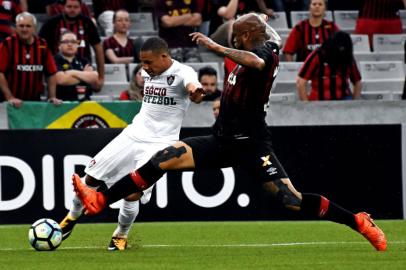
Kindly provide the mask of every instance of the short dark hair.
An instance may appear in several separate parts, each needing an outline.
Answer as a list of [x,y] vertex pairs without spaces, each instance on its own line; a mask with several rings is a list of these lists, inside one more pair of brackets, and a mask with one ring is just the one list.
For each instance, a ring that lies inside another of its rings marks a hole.
[[209,66],[204,66],[206,67],[201,68],[198,73],[198,78],[200,82],[202,76],[207,75],[212,76],[216,76],[217,78],[217,72],[213,67]]
[[155,53],[163,53],[161,52],[169,53],[168,45],[166,41],[161,38],[157,37],[151,37],[144,41],[144,42],[142,45],[140,50],[143,51],[151,51]]

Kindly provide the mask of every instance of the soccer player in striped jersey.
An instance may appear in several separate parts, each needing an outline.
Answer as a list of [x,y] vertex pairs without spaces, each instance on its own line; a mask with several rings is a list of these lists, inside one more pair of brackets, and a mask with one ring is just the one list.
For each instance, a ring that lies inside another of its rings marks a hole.
[[[144,95],[141,110],[134,118],[131,124],[124,129],[119,135],[97,154],[85,169],[86,175],[84,179],[89,186],[102,189],[109,187],[125,175],[133,168],[138,168],[150,159],[155,152],[168,146],[178,140],[182,121],[191,101],[198,103],[202,101],[203,92],[196,73],[192,68],[172,59],[170,55],[167,43],[162,39],[156,37],[145,40],[140,52],[140,58],[143,69],[142,74],[144,81]],[[135,197],[129,195],[122,203],[119,214],[117,227],[113,234],[107,250],[124,250],[127,246],[127,236],[139,210],[139,204]],[[77,220],[81,216],[83,208],[79,198],[75,197],[70,211],[60,224],[63,232],[64,239],[70,235]],[[149,201],[151,194],[151,188],[144,192],[141,200],[144,204]]]
[[272,137],[266,124],[264,108],[268,101],[269,93],[276,75],[279,62],[277,45],[269,41],[269,37],[266,33],[266,21],[261,17],[255,14],[246,14],[237,19],[233,25],[234,40],[236,49],[226,48],[214,42],[201,33],[192,33],[192,40],[216,53],[220,53],[230,58],[238,64],[229,76],[221,98],[220,112],[213,127],[212,135],[186,138],[158,152],[145,164],[138,169],[131,172],[107,190],[98,192],[89,188],[83,184],[78,176],[73,176],[74,189],[89,215],[100,213],[108,204],[126,196],[138,196],[156,182],[166,171],[201,170],[212,168],[238,167],[245,169],[264,189],[268,194],[274,196],[286,209],[302,215],[307,218],[328,220],[346,225],[364,236],[377,250],[382,251],[386,250],[386,237],[382,231],[373,221],[367,213],[361,212],[356,214],[344,209],[328,199],[318,194],[297,192],[273,150]]
[[[337,25],[333,22],[324,19],[326,8],[326,0],[311,0],[309,7],[309,19],[304,20],[295,25],[289,34],[283,49],[283,52],[287,61],[303,62],[310,53],[320,47],[323,42],[336,31],[338,31]],[[295,54],[297,58],[293,58]]]
[[[361,76],[356,64],[353,54],[352,41],[350,35],[340,30],[323,43],[322,47],[313,52],[305,61],[297,77],[297,87],[300,100],[341,100],[356,99],[360,97],[361,87]],[[306,88],[308,81],[311,81],[311,91],[308,96]],[[353,83],[353,91],[351,91],[349,81]]]
[[358,18],[356,23],[355,34],[366,34],[368,35],[371,47],[372,49],[372,38],[373,34],[399,34],[403,32],[402,27],[402,23],[399,16],[399,9],[404,9],[406,6],[406,0],[360,0],[360,6]]
[[127,10],[120,9],[115,12],[113,18],[114,30],[114,34],[110,37],[104,40],[103,44],[103,48],[105,53],[106,59],[106,63],[122,63],[126,64],[139,62],[139,52],[142,42],[140,38],[133,40],[128,36],[128,31],[131,23],[129,14]]

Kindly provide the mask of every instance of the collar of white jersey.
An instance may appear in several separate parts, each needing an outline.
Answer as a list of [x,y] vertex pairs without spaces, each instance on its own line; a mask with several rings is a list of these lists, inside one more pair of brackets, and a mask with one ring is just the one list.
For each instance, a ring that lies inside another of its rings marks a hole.
[[[172,59],[171,58],[172,64],[169,68],[159,75],[155,75],[157,76],[153,77],[154,78],[158,77],[163,76],[173,75],[174,74],[174,70],[179,64],[178,60]],[[151,76],[143,69],[142,68],[141,75],[143,77],[151,78]]]

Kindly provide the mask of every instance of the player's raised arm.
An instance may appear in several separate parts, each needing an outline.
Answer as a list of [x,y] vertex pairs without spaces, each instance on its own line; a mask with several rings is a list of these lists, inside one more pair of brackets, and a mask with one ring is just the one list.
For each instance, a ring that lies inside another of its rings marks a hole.
[[[203,34],[198,32],[190,33],[193,41],[200,45],[204,46],[209,49],[217,53],[223,54],[225,56],[229,58],[238,64],[249,67],[254,68],[261,70],[265,67],[265,61],[253,53],[248,51],[229,48],[222,46],[215,42],[211,39]],[[241,35],[249,35],[249,32],[246,32]]]

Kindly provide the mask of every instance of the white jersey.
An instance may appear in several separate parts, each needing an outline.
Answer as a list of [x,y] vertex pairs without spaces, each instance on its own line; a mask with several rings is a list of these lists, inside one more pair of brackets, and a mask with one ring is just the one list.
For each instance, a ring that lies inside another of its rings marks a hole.
[[142,76],[144,79],[144,96],[140,112],[135,116],[131,124],[125,129],[125,133],[131,138],[148,142],[174,141],[178,140],[182,122],[186,112],[190,103],[189,94],[186,90],[186,85],[190,83],[199,84],[197,73],[190,67],[180,63],[173,59],[173,63],[170,68],[165,71],[160,75],[151,78],[145,71],[142,71]]

